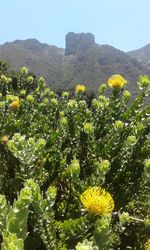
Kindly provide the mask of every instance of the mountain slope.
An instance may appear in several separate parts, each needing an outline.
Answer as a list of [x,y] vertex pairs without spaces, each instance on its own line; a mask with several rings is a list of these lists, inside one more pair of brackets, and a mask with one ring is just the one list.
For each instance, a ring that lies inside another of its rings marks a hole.
[[61,89],[74,87],[78,83],[83,83],[90,89],[96,93],[100,83],[105,82],[110,75],[118,73],[123,75],[129,81],[128,85],[133,95],[137,92],[137,88],[135,82],[140,74],[149,74],[150,72],[147,68],[143,67],[141,63],[140,63],[129,55],[109,45],[99,45],[95,43],[95,39],[93,35],[89,33],[84,33],[76,34],[71,32],[66,35],[66,50],[46,44],[42,44],[35,39],[30,39],[22,41],[18,40],[0,46],[0,59],[5,60],[17,70],[24,65],[37,74],[44,76],[51,87],[55,89],[59,88]]
[[129,51],[128,54],[128,55],[132,56],[132,57],[137,59],[142,65],[146,67],[150,70],[150,44],[147,44],[147,45],[139,49],[133,51]]

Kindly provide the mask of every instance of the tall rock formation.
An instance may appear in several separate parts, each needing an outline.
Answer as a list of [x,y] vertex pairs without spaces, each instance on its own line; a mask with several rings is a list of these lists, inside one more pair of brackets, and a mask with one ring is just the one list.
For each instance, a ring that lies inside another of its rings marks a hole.
[[77,51],[78,53],[79,51],[87,49],[95,44],[95,36],[93,34],[89,33],[79,33],[69,32],[66,36],[66,42],[65,55],[75,55]]

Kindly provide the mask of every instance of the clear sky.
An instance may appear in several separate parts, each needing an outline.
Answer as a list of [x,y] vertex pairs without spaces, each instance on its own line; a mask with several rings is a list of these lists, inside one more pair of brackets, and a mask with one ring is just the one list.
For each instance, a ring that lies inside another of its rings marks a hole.
[[65,47],[65,35],[71,31],[79,33],[80,32],[90,32],[94,34],[98,44],[108,44],[124,51],[134,50],[150,43],[150,0],[21,0],[0,0],[0,44],[18,39],[36,38],[41,42],[46,43],[60,47]]

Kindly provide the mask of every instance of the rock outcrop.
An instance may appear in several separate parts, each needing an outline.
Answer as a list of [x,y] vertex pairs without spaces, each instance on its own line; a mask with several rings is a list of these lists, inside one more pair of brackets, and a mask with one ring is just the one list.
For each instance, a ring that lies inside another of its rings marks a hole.
[[79,33],[69,32],[66,36],[66,44],[65,55],[75,55],[76,53],[77,52],[82,50],[87,49],[95,44],[95,36],[93,34],[89,33]]

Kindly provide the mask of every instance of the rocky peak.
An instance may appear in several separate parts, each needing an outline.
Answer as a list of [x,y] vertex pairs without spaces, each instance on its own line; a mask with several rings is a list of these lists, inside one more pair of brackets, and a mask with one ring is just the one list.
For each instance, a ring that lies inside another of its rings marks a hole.
[[86,49],[95,44],[95,36],[93,34],[89,33],[79,33],[69,32],[66,36],[66,44],[65,55],[72,55],[76,54],[77,51]]

